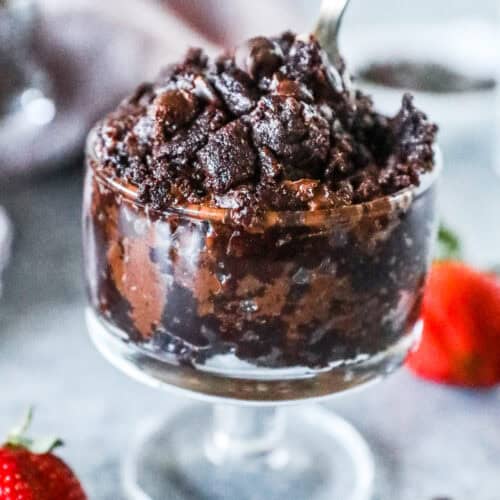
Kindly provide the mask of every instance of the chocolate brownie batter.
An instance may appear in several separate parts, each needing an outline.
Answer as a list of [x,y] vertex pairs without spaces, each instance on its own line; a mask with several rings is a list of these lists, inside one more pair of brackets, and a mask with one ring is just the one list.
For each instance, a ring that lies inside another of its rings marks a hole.
[[161,211],[187,202],[231,209],[242,224],[252,225],[259,214],[267,210],[305,210],[310,208],[342,206],[369,201],[418,183],[420,174],[432,168],[433,156],[432,149],[436,128],[414,107],[410,96],[404,96],[401,112],[391,120],[374,112],[370,99],[358,92],[354,98],[336,81],[340,81],[314,38],[303,40],[287,33],[278,38],[254,38],[232,52],[211,62],[200,50],[191,50],[183,62],[167,68],[154,84],[145,84],[101,122],[97,130],[96,153],[100,168],[139,187],[139,201]]
[[413,104],[411,96],[404,96],[400,112],[392,119],[376,113],[369,98],[344,88],[342,75],[330,66],[317,41],[287,33],[277,38],[256,38],[211,62],[200,50],[190,50],[183,62],[166,68],[154,83],[145,84],[96,126],[89,141],[85,204],[85,245],[89,294],[94,311],[128,342],[164,361],[221,370],[229,358],[244,367],[328,369],[368,365],[415,330],[434,226],[434,188],[416,190],[424,177],[433,175],[435,126]]

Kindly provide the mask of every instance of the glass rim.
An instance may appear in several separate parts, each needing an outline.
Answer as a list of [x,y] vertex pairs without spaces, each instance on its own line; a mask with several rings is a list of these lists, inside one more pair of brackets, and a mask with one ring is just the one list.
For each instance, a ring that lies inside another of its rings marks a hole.
[[[395,208],[407,209],[413,201],[421,197],[433,186],[439,178],[443,168],[443,162],[441,150],[438,145],[434,145],[434,167],[431,171],[420,174],[420,185],[407,187],[392,194],[379,197],[369,201],[355,204],[336,207],[307,210],[268,210],[263,213],[261,225],[267,226],[280,225],[324,225],[330,222],[346,221],[352,218],[359,220],[363,215],[368,214],[372,217],[388,214],[388,207]],[[120,194],[134,205],[152,213],[162,216],[175,215],[209,221],[213,221],[226,223],[230,222],[233,209],[200,204],[175,205],[164,209],[156,209],[137,200],[138,194],[138,188],[117,177],[112,178],[89,165],[90,161],[99,162],[94,148],[98,124],[89,133],[86,141],[85,156],[86,168],[91,168],[95,178],[104,183],[112,190]]]

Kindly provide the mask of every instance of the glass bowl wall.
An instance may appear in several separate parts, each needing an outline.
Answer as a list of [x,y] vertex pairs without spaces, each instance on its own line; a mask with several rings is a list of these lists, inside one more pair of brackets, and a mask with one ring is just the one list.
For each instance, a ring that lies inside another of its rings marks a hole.
[[149,383],[193,391],[204,397],[221,397],[253,402],[276,402],[321,397],[371,381],[397,368],[420,332],[419,309],[436,226],[436,191],[434,182],[439,169],[425,176],[421,186],[368,203],[332,210],[267,213],[261,225],[250,230],[232,224],[229,210],[200,206],[179,207],[158,213],[138,203],[136,189],[99,169],[90,146],[87,161],[84,209],[85,268],[90,305],[87,316],[94,341],[107,357],[130,374]]

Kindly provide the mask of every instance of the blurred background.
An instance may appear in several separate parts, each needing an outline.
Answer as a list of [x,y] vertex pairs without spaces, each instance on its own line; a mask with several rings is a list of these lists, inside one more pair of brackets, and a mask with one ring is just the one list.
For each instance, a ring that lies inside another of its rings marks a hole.
[[[118,374],[95,353],[86,337],[83,321],[84,293],[82,289],[80,239],[80,203],[85,135],[94,121],[142,81],[153,77],[161,66],[179,57],[189,45],[203,45],[210,53],[258,34],[275,34],[287,29],[307,33],[314,25],[319,9],[320,0],[77,0],[0,0],[0,202],[12,223],[0,208],[0,272],[12,254],[5,274],[0,309],[0,429],[4,429],[31,401],[40,405],[39,426],[62,433],[70,445],[65,453],[83,478],[92,499],[119,499],[118,460],[138,420],[143,417],[167,411],[179,401],[146,389]],[[500,77],[500,6],[497,0],[376,0],[352,0],[341,33],[341,48],[359,86],[372,95],[379,109],[394,114],[406,89],[416,94],[416,102],[440,127],[440,143],[446,166],[442,187],[442,220],[461,237],[467,260],[487,269],[500,264],[500,111],[497,82]],[[331,405],[357,424],[376,450],[380,473],[378,490],[379,500],[430,500],[435,498],[499,500],[500,434],[497,429],[500,415],[500,393],[472,393],[438,387],[415,380],[403,370],[374,391],[348,396]]]

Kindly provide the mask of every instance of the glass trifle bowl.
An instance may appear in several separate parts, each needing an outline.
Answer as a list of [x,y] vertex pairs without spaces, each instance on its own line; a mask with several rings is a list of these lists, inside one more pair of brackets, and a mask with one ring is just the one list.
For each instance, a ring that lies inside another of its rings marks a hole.
[[[371,498],[374,471],[372,457],[364,440],[349,424],[333,414],[310,405],[281,409],[286,404],[323,399],[381,378],[399,367],[422,329],[419,310],[436,227],[436,182],[440,169],[437,153],[415,183],[410,183],[411,166],[424,146],[412,138],[424,115],[414,113],[410,99],[406,99],[401,135],[408,165],[392,162],[408,185],[374,197],[356,175],[349,181],[367,200],[331,205],[331,195],[319,183],[303,178],[285,179],[277,189],[309,201],[304,206],[277,210],[271,203],[252,217],[249,204],[238,210],[228,198],[235,189],[224,186],[224,198],[184,198],[182,203],[155,204],[156,194],[145,197],[140,177],[120,172],[130,144],[138,152],[136,132],[143,137],[159,132],[164,138],[166,122],[178,118],[185,107],[187,81],[178,76],[209,66],[191,53],[188,62],[167,73],[183,90],[173,90],[161,78],[156,90],[144,86],[105,123],[101,122],[88,137],[84,203],[84,248],[88,295],[87,324],[93,341],[106,358],[128,375],[153,386],[213,404],[190,406],[144,430],[124,462],[124,485],[131,499],[323,499],[358,500]],[[252,152],[239,156],[230,149],[245,150],[246,130],[254,127],[253,144],[260,144],[264,115],[251,115],[248,127],[240,117],[209,133],[192,163],[205,161],[213,168],[204,173],[203,184],[216,191],[220,177],[226,182],[233,170],[216,171],[220,159],[238,164],[238,176]],[[297,51],[320,51],[316,41],[291,41],[289,33],[279,39],[257,43],[261,47],[297,45]],[[144,182],[158,187],[163,201],[166,184],[156,174]],[[187,135],[184,129],[172,129],[166,146]],[[302,109],[295,98],[278,96],[282,104]],[[206,98],[212,76],[208,73],[202,96]],[[157,166],[151,156],[159,141],[147,155],[149,165]],[[198,71],[192,87],[199,89],[201,75]],[[304,106],[306,122],[315,109]],[[237,200],[249,192],[247,187],[238,190]],[[214,76],[214,84],[223,99],[225,95]],[[192,172],[193,167],[185,162],[183,171]],[[126,160],[134,169],[142,163]],[[364,182],[373,169],[362,173]],[[299,144],[307,145],[312,133]],[[176,143],[175,153],[185,150]],[[118,164],[110,160],[116,152]]]

